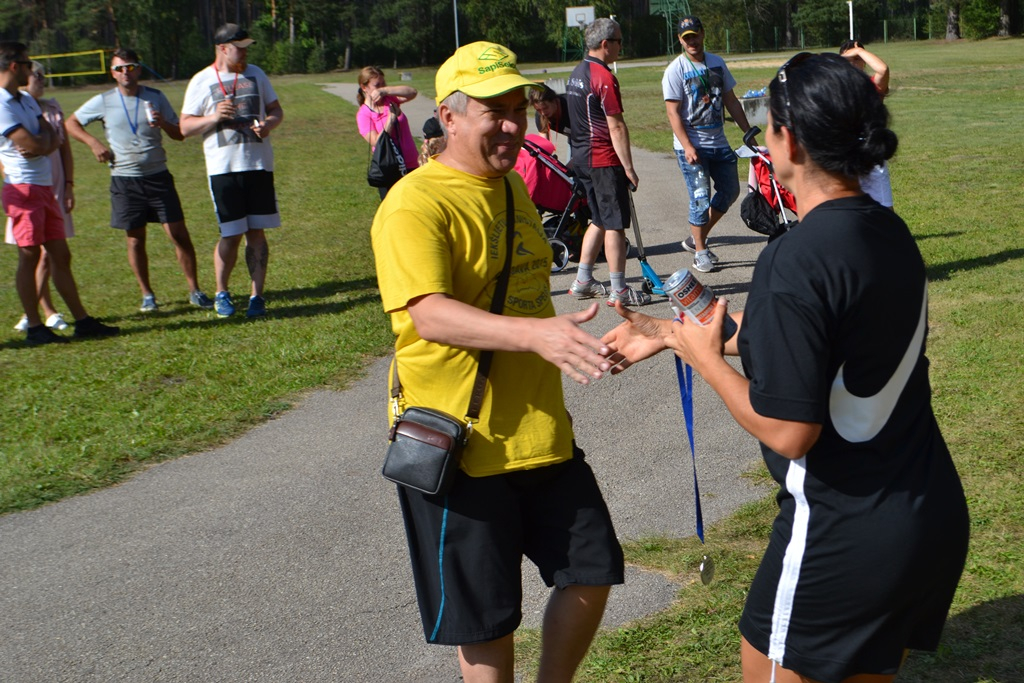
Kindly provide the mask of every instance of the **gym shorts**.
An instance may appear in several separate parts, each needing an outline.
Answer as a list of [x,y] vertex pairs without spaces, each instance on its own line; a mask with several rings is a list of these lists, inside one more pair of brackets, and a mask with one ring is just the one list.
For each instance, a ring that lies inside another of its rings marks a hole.
[[623,230],[630,224],[631,218],[630,207],[629,182],[622,166],[600,167],[593,168],[580,165],[574,168],[577,177],[581,182],[586,192],[587,201],[592,215],[592,221],[596,226],[608,230]]
[[184,221],[184,216],[172,174],[167,170],[147,176],[111,176],[110,190],[111,198],[111,227],[123,230],[133,230],[145,227],[147,223],[169,224]]
[[209,177],[210,189],[222,237],[230,237],[243,234],[252,229],[259,230],[280,227],[280,221],[274,185],[274,177],[273,172],[257,170],[214,175]]
[[65,238],[65,231],[63,214],[55,198],[52,186],[45,185],[4,183],[2,194],[2,202],[4,210],[11,222],[11,230],[14,241],[19,247],[41,246],[51,241]]
[[424,635],[429,644],[461,645],[492,641],[514,632],[522,620],[522,558],[525,554],[536,565],[545,584],[561,589],[571,585],[608,586],[624,583],[624,558],[602,495],[582,450],[574,446],[574,457],[564,463],[528,470],[476,478],[459,471],[451,492],[445,496],[431,496],[398,486]]

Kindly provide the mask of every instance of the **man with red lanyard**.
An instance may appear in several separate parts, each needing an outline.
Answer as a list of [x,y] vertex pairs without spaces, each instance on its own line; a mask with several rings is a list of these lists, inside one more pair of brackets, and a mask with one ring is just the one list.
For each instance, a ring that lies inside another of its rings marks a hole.
[[273,152],[268,136],[283,120],[283,111],[268,77],[260,68],[247,63],[247,49],[254,41],[245,30],[234,24],[224,24],[215,33],[216,61],[192,77],[186,91],[180,124],[183,136],[202,135],[208,176],[221,234],[214,255],[217,290],[214,302],[218,317],[229,317],[236,312],[228,286],[243,235],[246,241],[245,258],[251,280],[251,289],[246,317],[266,315],[264,292],[269,250],[264,230],[280,226],[273,174]]
[[105,325],[88,315],[80,300],[70,265],[71,255],[66,242],[63,214],[53,192],[51,164],[47,156],[59,146],[59,136],[45,119],[39,106],[30,95],[18,89],[27,86],[32,64],[27,55],[27,47],[22,43],[3,41],[0,45],[0,159],[4,172],[2,207],[11,221],[12,234],[18,247],[16,288],[27,319],[27,342],[31,345],[68,342],[66,338],[54,333],[40,318],[36,270],[44,247],[49,257],[53,282],[75,319],[75,338],[111,336],[118,334],[119,328]]
[[[589,54],[574,70],[567,85],[566,95],[569,107],[571,126],[570,142],[574,169],[585,189],[593,220],[584,237],[577,277],[568,292],[578,300],[609,294],[606,303],[611,307],[619,300],[625,305],[642,305],[650,301],[650,295],[627,286],[625,279],[626,245],[624,230],[631,221],[629,187],[638,185],[638,177],[633,167],[628,129],[625,123],[618,82],[607,66],[618,59],[622,45],[622,32],[618,23],[609,18],[598,18],[586,28],[584,35]],[[593,277],[593,267],[603,245],[608,264],[611,292],[607,293],[603,284]]]

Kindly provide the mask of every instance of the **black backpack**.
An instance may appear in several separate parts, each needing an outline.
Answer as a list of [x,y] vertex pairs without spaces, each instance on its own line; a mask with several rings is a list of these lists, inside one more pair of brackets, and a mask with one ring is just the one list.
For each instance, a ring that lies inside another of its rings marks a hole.
[[781,235],[795,225],[796,221],[786,221],[780,222],[778,216],[766,198],[752,187],[748,186],[748,193],[741,203],[740,210],[740,217],[748,228],[760,234],[768,236],[770,241]]

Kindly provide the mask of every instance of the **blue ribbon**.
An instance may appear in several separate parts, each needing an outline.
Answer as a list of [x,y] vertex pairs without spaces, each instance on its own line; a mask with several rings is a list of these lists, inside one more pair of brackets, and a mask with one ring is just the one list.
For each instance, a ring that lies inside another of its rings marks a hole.
[[679,385],[683,412],[691,454],[693,469],[694,497],[696,516],[696,531],[700,541],[704,544],[704,535],[702,514],[695,456],[693,410],[693,379],[691,366],[685,365],[685,373],[679,356],[675,356],[676,373]]

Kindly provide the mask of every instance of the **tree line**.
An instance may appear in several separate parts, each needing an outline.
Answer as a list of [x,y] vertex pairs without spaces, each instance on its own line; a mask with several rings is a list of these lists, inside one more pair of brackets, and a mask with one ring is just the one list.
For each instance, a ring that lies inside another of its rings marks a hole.
[[[258,42],[250,48],[250,61],[273,73],[311,73],[379,64],[393,68],[441,63],[460,44],[483,39],[509,45],[526,61],[560,61],[578,56],[579,30],[565,28],[565,7],[586,4],[577,0],[229,0],[0,0],[0,38],[28,43],[31,54],[54,54],[128,46],[137,49],[147,66],[166,79],[186,78],[212,60],[212,36],[217,26],[230,21],[247,27]],[[844,0],[597,0],[594,4],[596,16],[614,15],[624,26],[624,57],[650,57],[676,50],[673,19],[688,10],[702,17],[708,33],[708,44],[717,52],[750,52],[836,45],[848,36],[848,7]],[[854,0],[855,34],[865,42],[935,38],[952,39],[1020,35],[1024,0]]]

